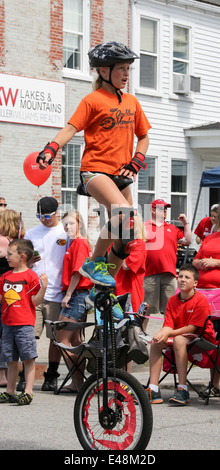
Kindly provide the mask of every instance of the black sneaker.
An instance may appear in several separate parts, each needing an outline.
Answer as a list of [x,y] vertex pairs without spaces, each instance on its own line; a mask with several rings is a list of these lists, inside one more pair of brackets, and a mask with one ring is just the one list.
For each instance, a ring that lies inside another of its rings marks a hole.
[[56,373],[52,375],[47,373],[48,372],[44,372],[44,375],[45,379],[41,389],[43,391],[56,391],[57,389],[57,378],[58,378],[60,374]]
[[170,403],[177,405],[187,405],[190,401],[189,397],[189,393],[188,391],[181,388],[179,388],[175,390],[173,397],[172,396],[169,400],[169,404]]
[[25,384],[25,379],[24,375],[23,370],[19,372],[19,376],[20,378],[16,388],[16,391],[21,391],[21,392],[25,390],[26,382]]
[[0,394],[0,403],[16,403],[17,401],[17,396],[14,394],[10,394],[6,392],[4,392]]
[[162,404],[163,402],[163,398],[161,397],[161,393],[159,388],[158,391],[159,392],[156,392],[149,388],[145,388],[146,393],[148,394],[149,398],[151,404]]

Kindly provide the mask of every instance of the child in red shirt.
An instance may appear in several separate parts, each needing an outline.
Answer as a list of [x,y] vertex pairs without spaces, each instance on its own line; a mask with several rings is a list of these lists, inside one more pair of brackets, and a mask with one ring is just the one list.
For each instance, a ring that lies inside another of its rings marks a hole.
[[[147,390],[152,404],[158,404],[163,402],[158,385],[162,362],[162,350],[167,348],[168,340],[173,339],[173,345],[175,353],[176,364],[179,381],[178,389],[175,391],[174,396],[169,399],[169,403],[183,405],[189,403],[189,394],[187,389],[186,380],[188,358],[187,351],[187,343],[192,340],[192,335],[199,334],[203,327],[205,321],[210,312],[210,306],[208,301],[204,295],[195,291],[198,280],[198,271],[191,263],[181,266],[178,277],[178,283],[179,293],[171,297],[168,301],[163,328],[157,333],[156,333],[152,340],[150,355],[150,384]],[[209,320],[206,325],[204,336],[210,341],[215,343],[211,322]]]
[[[28,268],[28,262],[32,259],[34,252],[32,241],[22,239],[10,241],[7,253],[7,260],[10,266],[14,269],[7,272],[0,277],[0,303],[2,300],[2,322],[3,326],[1,355],[8,364],[7,388],[5,392],[0,395],[0,403],[16,403],[19,405],[29,405],[34,397],[32,393],[35,375],[35,358],[37,357],[36,342],[34,334],[34,328],[36,316],[35,307],[41,303],[44,297],[47,286],[47,278],[46,274],[41,274],[40,279],[35,272]],[[19,356],[24,364],[25,374],[25,391],[18,396],[14,394],[18,372],[18,364]]]
[[[82,321],[85,314],[85,300],[88,295],[89,291],[93,286],[90,280],[84,277],[79,273],[79,269],[87,257],[91,256],[91,248],[89,243],[81,214],[76,210],[70,210],[64,217],[62,221],[66,232],[71,242],[70,246],[64,256],[62,282],[64,296],[61,303],[62,309],[59,317],[59,321],[63,321],[78,322]],[[68,331],[63,329],[59,331],[58,337],[61,342],[68,345],[77,346],[82,342],[82,330],[78,329]],[[76,384],[78,388],[82,385],[83,377],[78,370],[74,373],[74,381],[69,385],[65,387],[61,390],[61,393],[71,393],[76,392]],[[76,356],[74,356],[72,360],[76,360]]]
[[135,240],[132,252],[129,255],[124,261],[119,271],[116,276],[116,296],[122,295],[128,292],[131,294],[131,304],[133,312],[138,312],[140,305],[144,300],[144,290],[143,285],[145,274],[145,267],[147,252],[145,244],[145,235],[144,226],[141,217],[138,215],[134,217],[134,226]]

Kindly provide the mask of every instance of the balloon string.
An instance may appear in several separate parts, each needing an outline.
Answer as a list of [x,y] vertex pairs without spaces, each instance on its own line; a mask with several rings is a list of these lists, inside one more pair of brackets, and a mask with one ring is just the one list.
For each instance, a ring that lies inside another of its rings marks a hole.
[[19,229],[18,232],[18,239],[22,238],[21,237],[22,227],[22,214],[20,211]]
[[[43,272],[47,273],[46,272],[46,268],[45,259],[45,255],[41,260],[43,263]],[[44,238],[44,234],[43,234],[41,239],[42,243],[43,251],[45,254]],[[38,185],[37,190],[37,196],[38,202],[40,201],[40,197],[39,188],[40,188]],[[41,210],[41,206],[39,203],[39,213],[41,217],[42,214]]]

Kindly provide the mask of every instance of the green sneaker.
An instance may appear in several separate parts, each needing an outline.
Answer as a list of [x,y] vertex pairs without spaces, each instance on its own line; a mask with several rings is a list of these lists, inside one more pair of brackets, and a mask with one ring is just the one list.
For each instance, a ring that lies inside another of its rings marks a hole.
[[181,388],[179,388],[175,390],[173,397],[172,396],[169,400],[169,403],[171,403],[178,406],[178,405],[181,406],[187,405],[190,401],[189,397],[189,393],[188,391]]
[[[123,311],[119,303],[118,301],[117,303],[117,298],[114,294],[110,294],[110,295],[116,302],[114,306],[113,307],[113,319],[120,320],[122,320],[124,317]],[[93,287],[90,292],[86,299],[85,299],[87,303],[93,307],[94,306],[95,298],[99,291],[94,287]],[[104,296],[104,293],[103,294]]]
[[25,405],[29,405],[32,402],[33,398],[33,394],[31,395],[25,392],[22,392],[21,394],[16,397],[16,401],[17,405],[21,406]]
[[6,392],[4,392],[0,394],[0,403],[16,403],[17,401],[17,396],[14,394],[10,394]]
[[87,258],[84,263],[79,269],[79,273],[85,277],[90,279],[94,284],[99,284],[104,286],[116,288],[116,282],[114,278],[109,274],[107,267],[109,266],[114,267],[114,265],[111,265],[105,262],[107,260],[103,257],[97,257],[95,261],[91,260]]

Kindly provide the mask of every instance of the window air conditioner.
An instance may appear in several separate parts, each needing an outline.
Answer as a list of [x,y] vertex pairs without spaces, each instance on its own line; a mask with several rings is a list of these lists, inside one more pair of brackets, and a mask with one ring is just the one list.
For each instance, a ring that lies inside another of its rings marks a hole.
[[173,74],[173,92],[177,94],[188,94],[191,92],[200,92],[200,77],[190,76],[192,75],[180,74]]

